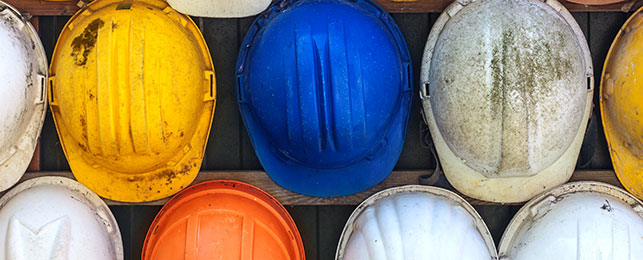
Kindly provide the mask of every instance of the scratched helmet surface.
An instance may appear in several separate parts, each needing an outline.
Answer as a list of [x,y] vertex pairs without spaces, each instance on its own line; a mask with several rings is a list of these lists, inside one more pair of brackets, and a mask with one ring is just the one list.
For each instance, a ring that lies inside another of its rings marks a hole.
[[254,259],[271,260],[305,260],[305,255],[302,240],[295,224],[288,212],[278,201],[263,190],[242,182],[222,180],[215,180],[194,185],[180,192],[165,204],[156,217],[149,229],[143,246],[141,259],[146,260],[172,259],[201,260],[211,259],[230,260],[250,260]]
[[499,259],[515,259],[526,260],[549,259],[595,259],[626,260],[643,259],[643,204],[632,195],[621,189],[607,184],[596,182],[573,182],[558,187],[536,197],[522,207],[510,222],[500,242],[499,249]]
[[606,58],[600,89],[600,103],[603,125],[614,169],[624,188],[639,198],[643,200],[643,137],[640,133],[643,133],[643,80],[636,80],[643,72],[643,32],[641,28],[643,21],[642,7],[625,23],[614,40]]
[[545,190],[567,181],[574,169],[590,113],[593,90],[592,64],[587,44],[579,27],[569,12],[557,1],[518,0],[478,0],[465,3],[455,2],[449,6],[436,22],[427,41],[421,74],[422,86],[421,90],[425,119],[430,128],[445,174],[454,187],[466,195],[479,199],[497,202],[523,202]]
[[46,101],[47,59],[38,35],[29,22],[22,17],[18,11],[0,0],[0,55],[0,191],[5,190],[14,185],[20,178],[28,167],[34,152],[41,130],[46,112]]
[[241,114],[258,157],[265,170],[276,183],[295,192],[322,197],[347,195],[366,189],[380,182],[390,173],[399,157],[405,134],[411,98],[410,57],[401,34],[390,16],[376,4],[368,0],[348,1],[338,0],[305,1],[286,0],[276,2],[254,22],[245,38],[237,63],[237,81]]
[[587,5],[604,5],[618,3],[626,1],[624,0],[568,0],[568,2],[570,2]]
[[188,186],[196,176],[201,164],[213,116],[215,103],[215,82],[212,60],[201,33],[189,17],[176,12],[163,1],[149,0],[126,1],[97,0],[71,18],[63,30],[56,46],[50,70],[50,105],[65,154],[76,179],[103,197],[114,200],[132,202],[151,201],[169,196]]
[[0,255],[1,259],[23,260],[46,259],[78,259],[123,260],[123,249],[121,236],[117,223],[108,207],[97,195],[81,184],[71,179],[60,177],[40,177],[25,181],[8,191],[0,200],[0,235]]
[[168,4],[173,8],[182,13],[192,16],[196,16],[218,18],[232,18],[252,16],[260,13],[268,7],[271,1],[272,0],[167,0]]
[[447,260],[451,259],[484,260],[498,259],[493,240],[484,222],[472,206],[461,197],[450,191],[436,187],[412,185],[387,189],[370,197],[360,204],[348,219],[341,236],[335,259],[340,260],[396,260],[419,259]]

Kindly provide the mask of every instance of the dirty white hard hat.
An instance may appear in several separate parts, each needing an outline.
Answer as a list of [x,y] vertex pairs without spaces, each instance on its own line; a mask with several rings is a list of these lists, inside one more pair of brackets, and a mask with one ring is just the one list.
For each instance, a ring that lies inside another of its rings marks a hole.
[[556,0],[474,0],[454,2],[444,11],[434,25],[427,41],[421,71],[421,96],[426,123],[429,127],[441,163],[448,180],[457,190],[470,197],[488,201],[505,203],[526,201],[539,193],[566,182],[573,173],[592,105],[593,85],[593,72],[590,52],[582,32],[570,13]]
[[0,200],[0,255],[4,259],[22,260],[43,259],[81,259],[104,260],[123,260],[123,249],[121,236],[117,223],[108,207],[97,195],[81,184],[71,179],[60,177],[40,177],[25,181],[8,191]]
[[560,186],[533,199],[521,208],[509,224],[500,242],[499,251],[500,259],[538,260],[543,259],[617,259],[621,260],[630,259],[643,259],[643,204],[633,196],[623,190],[607,184],[596,182],[575,182]]
[[260,13],[268,7],[272,0],[167,0],[168,4],[174,9],[182,13],[193,16],[217,18],[234,18],[252,16]]
[[14,8],[0,0],[0,125],[0,191],[8,189],[18,181],[27,168],[31,160],[43,125],[46,112],[46,104],[47,60],[44,49],[36,32],[29,22]]

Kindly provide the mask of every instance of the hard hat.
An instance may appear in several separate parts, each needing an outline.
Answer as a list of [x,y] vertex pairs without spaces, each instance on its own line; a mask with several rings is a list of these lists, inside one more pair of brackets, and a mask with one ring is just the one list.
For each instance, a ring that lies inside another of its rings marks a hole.
[[45,98],[47,94],[45,86],[47,78],[47,58],[38,35],[29,22],[23,18],[17,10],[4,2],[0,1],[0,45],[2,49],[0,53],[0,104],[2,104],[0,111],[0,170],[0,190],[6,190],[17,182],[26,170],[32,158],[39,137],[46,113],[46,107]]
[[296,225],[284,207],[275,199],[265,192],[249,184],[233,181],[216,180],[202,183],[192,186],[180,192],[164,205],[149,228],[143,247],[142,260],[159,259],[202,259],[245,260],[255,259],[272,260],[305,260],[303,244]]
[[643,8],[633,14],[618,33],[606,57],[600,91],[600,102],[603,125],[615,172],[624,187],[637,197],[643,199],[643,136],[641,136],[643,129],[643,79],[636,79],[643,71],[643,31],[638,30],[643,22]]
[[253,16],[260,13],[268,7],[271,1],[272,0],[167,0],[168,4],[173,8],[182,13],[193,16],[197,16],[219,18],[229,18]]
[[63,148],[76,179],[103,197],[114,200],[132,202],[151,201],[169,196],[188,186],[195,178],[201,165],[215,107],[215,81],[212,61],[207,47],[197,27],[188,16],[177,13],[163,1],[151,0],[118,1],[113,0],[96,0],[71,18],[61,33],[53,55],[50,71],[50,104]]
[[476,0],[468,2],[454,2],[444,11],[434,25],[426,44],[421,73],[422,87],[420,93],[424,109],[425,121],[428,125],[447,179],[457,190],[470,197],[483,200],[503,203],[525,201],[543,191],[565,182],[571,177],[576,163],[592,106],[593,72],[590,53],[582,32],[570,13],[558,1],[518,0]]
[[622,2],[626,1],[624,0],[566,0],[569,2],[587,5],[604,5]]
[[94,193],[76,181],[62,177],[40,177],[25,181],[8,191],[0,200],[0,255],[5,259],[25,260],[30,259],[83,259],[106,260],[123,260],[123,249],[121,235],[116,221],[107,205]]
[[244,39],[237,63],[237,81],[240,112],[259,160],[272,179],[284,188],[303,194],[323,197],[348,195],[368,188],[382,181],[391,172],[399,157],[403,144],[412,96],[410,57],[402,36],[392,18],[376,4],[369,0],[322,0],[316,1],[284,0],[276,2],[254,22]]
[[447,190],[435,187],[415,185],[410,185],[384,190],[370,197],[359,205],[351,215],[341,235],[335,260],[351,260],[355,259],[364,260],[395,259],[399,260],[442,259],[497,259],[496,251],[493,240],[484,222],[471,205],[455,193]]
[[519,259],[523,260],[550,259],[643,259],[643,203],[623,190],[607,184],[595,182],[576,182],[563,185],[536,197],[521,208],[509,224],[501,240],[499,247],[500,259]]

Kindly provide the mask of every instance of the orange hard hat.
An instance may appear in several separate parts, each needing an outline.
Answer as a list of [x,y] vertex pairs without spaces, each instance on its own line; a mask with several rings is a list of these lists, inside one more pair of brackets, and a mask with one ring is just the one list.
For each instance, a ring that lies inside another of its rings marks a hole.
[[142,249],[142,259],[187,259],[191,260],[204,259],[241,260],[260,259],[271,260],[305,260],[303,244],[295,223],[284,207],[274,198],[267,193],[249,184],[233,181],[216,180],[202,183],[187,188],[168,201],[157,215],[148,232]]

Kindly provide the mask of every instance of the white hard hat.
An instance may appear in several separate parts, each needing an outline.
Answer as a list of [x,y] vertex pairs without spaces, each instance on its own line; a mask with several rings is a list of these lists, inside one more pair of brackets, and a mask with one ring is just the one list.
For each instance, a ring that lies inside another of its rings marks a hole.
[[272,0],[167,0],[168,4],[177,11],[188,15],[195,16],[218,18],[234,18],[252,16],[260,13],[268,7]]
[[441,188],[415,185],[410,185],[385,190],[375,194],[360,204],[350,217],[342,233],[336,255],[337,260],[367,259],[372,260],[455,259],[496,259],[496,250],[491,236],[484,222],[471,205],[455,193]]
[[474,0],[454,2],[445,10],[433,26],[426,45],[421,72],[421,94],[425,118],[430,130],[447,179],[457,190],[470,197],[493,202],[522,202],[569,179],[574,169],[592,106],[593,82],[593,70],[588,46],[581,30],[569,12],[555,0]]
[[61,259],[123,260],[123,253],[121,235],[117,224],[110,210],[98,196],[81,184],[71,179],[60,177],[38,177],[21,183],[6,193],[0,200],[0,254],[4,259],[21,260],[46,259]]
[[18,11],[0,0],[0,63],[0,120],[0,161],[0,191],[8,189],[18,181],[27,168],[32,158],[45,117],[47,92],[45,87],[47,79],[47,61],[45,53],[37,33],[28,21],[23,18]]
[[499,248],[500,259],[538,260],[543,259],[582,259],[586,260],[595,259],[643,259],[643,204],[633,196],[623,190],[607,184],[595,182],[576,182],[563,185],[536,197],[522,207],[509,224],[501,240]]

